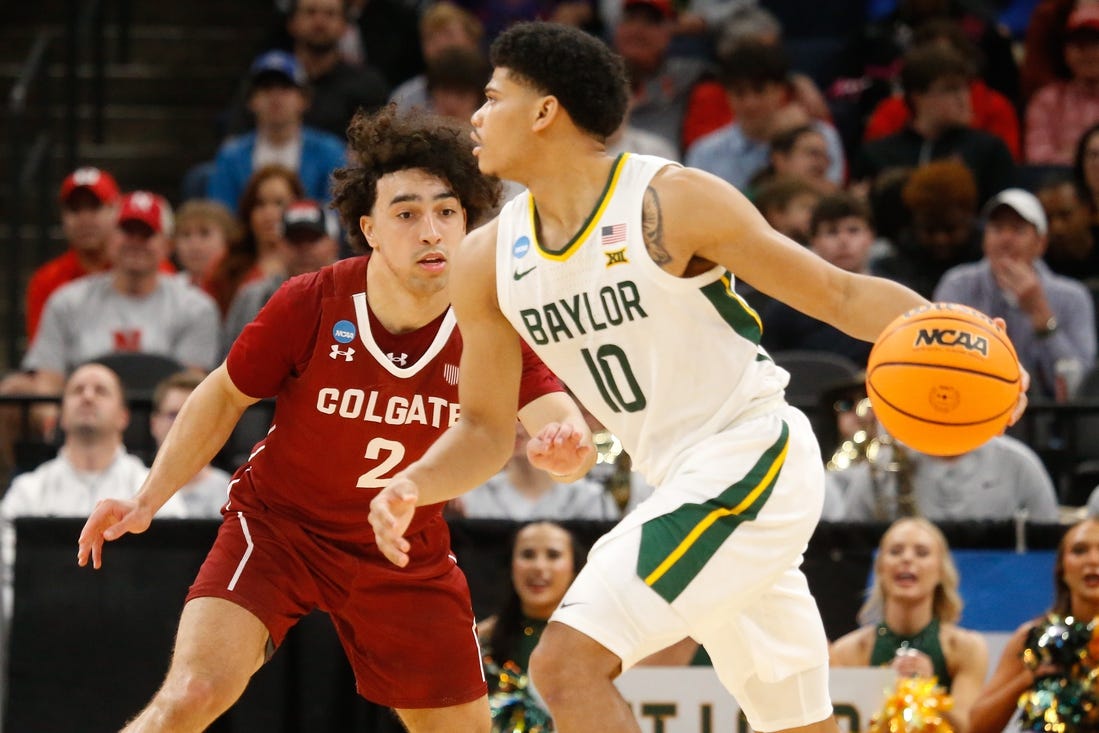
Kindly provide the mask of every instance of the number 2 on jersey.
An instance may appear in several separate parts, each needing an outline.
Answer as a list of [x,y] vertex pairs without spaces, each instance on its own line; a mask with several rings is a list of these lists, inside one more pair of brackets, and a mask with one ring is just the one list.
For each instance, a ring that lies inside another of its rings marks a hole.
[[[603,344],[596,351],[594,357],[589,349],[583,347],[581,353],[603,399],[614,412],[638,412],[646,407],[647,402],[624,351],[618,346],[613,344]],[[628,394],[624,396],[619,381],[620,376],[628,390]]]
[[386,487],[390,479],[386,474],[398,465],[403,460],[405,453],[405,448],[402,443],[378,437],[370,440],[366,448],[365,457],[370,460],[377,460],[384,450],[389,454],[372,469],[360,475],[356,485],[359,488],[377,489]]

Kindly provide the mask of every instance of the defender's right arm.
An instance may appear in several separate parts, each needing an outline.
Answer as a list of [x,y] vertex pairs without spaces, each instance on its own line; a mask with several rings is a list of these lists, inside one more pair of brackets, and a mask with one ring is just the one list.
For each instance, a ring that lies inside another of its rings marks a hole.
[[257,401],[237,388],[223,363],[206,377],[187,399],[156,456],[148,476],[137,494],[131,499],[108,499],[99,501],[83,528],[78,541],[78,564],[85,567],[90,556],[95,569],[101,568],[103,544],[129,532],[138,533],[146,530],[157,510],[214,458],[229,437],[246,408]]

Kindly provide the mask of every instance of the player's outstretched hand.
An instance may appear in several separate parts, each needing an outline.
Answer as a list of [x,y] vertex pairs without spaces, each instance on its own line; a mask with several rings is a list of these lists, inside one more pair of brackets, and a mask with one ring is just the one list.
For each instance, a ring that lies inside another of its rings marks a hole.
[[533,466],[558,476],[569,476],[579,471],[594,450],[590,437],[586,432],[576,430],[572,425],[565,423],[549,423],[527,442],[527,456]]
[[408,564],[410,545],[404,535],[410,524],[414,514],[418,498],[418,488],[411,480],[401,477],[396,477],[380,492],[375,496],[370,505],[369,521],[374,531],[376,544],[386,558],[399,567],[404,567]]
[[105,499],[99,501],[83,527],[78,540],[78,566],[85,567],[90,556],[94,568],[99,569],[102,564],[102,553],[104,542],[114,540],[128,533],[141,533],[148,529],[152,520],[152,512],[139,506],[135,500]]

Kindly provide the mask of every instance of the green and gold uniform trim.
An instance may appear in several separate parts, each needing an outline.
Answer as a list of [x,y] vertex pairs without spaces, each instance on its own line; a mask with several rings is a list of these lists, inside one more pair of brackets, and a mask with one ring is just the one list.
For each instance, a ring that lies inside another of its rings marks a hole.
[[763,327],[759,315],[733,289],[731,277],[727,271],[721,278],[701,288],[702,292],[723,319],[728,324],[742,337],[756,345],[760,343]]
[[784,421],[779,437],[763,454],[745,476],[718,495],[700,504],[685,504],[672,512],[647,521],[642,527],[641,545],[637,565],[637,575],[668,602],[674,601],[712,557],[719,547],[742,522],[754,519],[768,499],[783,467],[789,449],[789,427]]
[[[733,290],[731,277],[727,271],[720,279],[701,288],[701,292],[711,303],[725,322],[731,326],[735,332],[758,347],[760,343],[763,327],[762,322],[757,312]],[[766,361],[770,358],[761,350],[756,356],[756,361]]]
[[580,232],[575,236],[560,250],[551,250],[543,246],[538,235],[538,220],[536,206],[533,196],[528,197],[529,203],[530,228],[533,240],[539,253],[546,258],[557,261],[565,261],[578,249],[580,245],[590,237],[600,220],[613,195],[629,154],[624,152],[616,158],[606,185],[600,197],[599,203],[585,222]]

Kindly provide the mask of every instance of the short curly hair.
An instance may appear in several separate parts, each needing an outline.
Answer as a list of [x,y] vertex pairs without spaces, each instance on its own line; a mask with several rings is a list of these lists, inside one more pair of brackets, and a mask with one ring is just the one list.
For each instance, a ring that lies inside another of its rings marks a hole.
[[628,83],[623,60],[597,38],[574,27],[538,21],[518,23],[500,34],[490,48],[490,59],[493,66],[506,68],[518,81],[557,98],[577,127],[604,141],[618,129],[625,117],[628,101]]
[[333,172],[333,208],[338,211],[352,244],[365,251],[368,247],[359,226],[360,217],[372,213],[376,202],[378,179],[390,173],[416,168],[439,177],[451,186],[467,213],[467,231],[480,224],[496,208],[501,192],[500,180],[479,172],[468,128],[450,119],[417,111],[401,112],[391,104],[376,113],[357,112],[348,129],[349,158],[354,163]]

